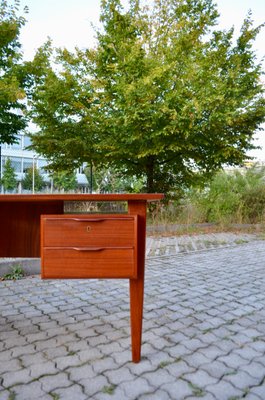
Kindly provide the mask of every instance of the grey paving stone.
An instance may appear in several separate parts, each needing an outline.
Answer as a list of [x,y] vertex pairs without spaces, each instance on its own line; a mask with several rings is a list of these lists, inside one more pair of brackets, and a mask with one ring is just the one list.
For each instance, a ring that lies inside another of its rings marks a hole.
[[248,393],[245,397],[244,395],[244,400],[263,400],[261,397],[253,393]]
[[134,380],[135,376],[136,375],[132,374],[128,367],[125,365],[121,367],[114,370],[111,370],[105,371],[104,375],[107,377],[109,382],[114,385],[118,385],[125,381],[126,382],[127,381]]
[[102,375],[98,375],[92,379],[82,379],[82,380],[78,382],[83,386],[84,392],[89,398],[93,398],[94,394],[99,393],[104,393],[109,391],[110,389],[111,393],[114,391],[114,386],[110,385],[106,377]]
[[10,400],[10,397],[12,392],[5,390],[0,390],[0,400]]
[[182,380],[183,379],[198,387],[202,387],[203,388],[208,385],[217,383],[218,382],[218,378],[215,378],[210,375],[206,372],[202,370],[197,370],[191,373],[187,373],[182,376]]
[[56,389],[71,386],[74,382],[70,381],[67,374],[63,372],[60,373],[57,373],[53,375],[47,375],[42,377],[38,380],[41,385],[42,390],[46,393],[54,392]]
[[220,379],[224,376],[230,374],[235,373],[236,370],[233,368],[229,367],[222,362],[217,360],[215,360],[207,364],[203,364],[201,367],[201,369],[205,371],[211,376],[215,378]]
[[167,400],[169,399],[169,395],[166,391],[162,391],[161,389],[156,390],[156,391],[141,395],[138,399],[141,400]]
[[54,360],[56,367],[60,370],[64,370],[69,367],[78,366],[80,365],[80,359],[78,355],[71,355],[69,354],[66,356],[54,358]]
[[219,381],[219,382],[213,385],[207,385],[206,390],[214,395],[216,399],[221,400],[226,400],[231,399],[242,398],[244,394],[244,392],[236,388],[231,384],[228,382],[223,381]]
[[85,365],[68,368],[65,372],[69,373],[69,378],[70,376],[71,381],[75,381],[77,382],[81,380],[82,379],[88,379],[93,378],[97,376],[97,374],[94,370],[92,366],[92,365],[87,364],[83,364]]
[[12,359],[10,360],[6,360],[1,362],[0,365],[0,378],[3,373],[14,371],[17,371],[21,369],[21,363],[16,359]]
[[227,375],[222,380],[227,381],[237,388],[243,391],[247,391],[250,387],[259,385],[260,381],[258,378],[254,377],[243,371],[236,371],[236,373],[235,374]]
[[[95,393],[93,396],[94,397],[89,397],[90,399],[97,400],[127,400],[127,397],[125,393],[118,387],[114,387],[110,385],[107,385],[102,392]],[[110,394],[109,395],[109,390],[112,393]]]
[[264,381],[261,385],[251,388],[251,394],[258,396],[263,400],[265,397],[265,385]]
[[15,399],[24,400],[32,400],[44,398],[46,397],[47,398],[45,393],[43,392],[41,388],[41,384],[38,382],[33,382],[25,384],[16,386],[12,388],[12,391],[16,394]]
[[181,400],[185,398],[190,395],[190,396],[193,394],[191,386],[185,381],[181,379],[177,379],[174,383],[167,383],[161,386],[160,389],[167,392],[169,394],[169,398],[174,399],[176,399],[176,395],[178,399],[179,400]]
[[87,395],[83,392],[83,387],[77,384],[75,384],[71,386],[66,388],[60,388],[56,389],[53,393],[53,395],[56,394],[59,396],[59,399],[68,400],[78,399],[79,400],[85,400],[87,399]]
[[184,374],[189,373],[195,372],[196,369],[187,364],[186,360],[177,360],[173,363],[168,364],[170,365],[165,366],[165,369],[176,379],[177,379],[183,376]]
[[159,387],[164,384],[171,382],[172,384],[175,380],[175,378],[164,368],[160,367],[155,371],[142,374],[141,376],[146,379],[150,386],[155,387]]
[[249,362],[249,360],[246,360],[246,359],[239,356],[238,354],[232,352],[229,354],[224,356],[218,357],[218,361],[220,361],[224,363],[229,367],[234,368],[232,369],[237,369],[242,366],[247,365]]
[[47,362],[43,362],[40,364],[31,365],[28,370],[30,371],[30,376],[33,378],[31,379],[36,379],[44,375],[51,374],[58,372],[58,368],[55,367],[55,363],[51,361],[45,361]]
[[3,379],[2,383],[3,387],[8,388],[14,385],[23,384],[30,382],[32,379],[32,377],[30,375],[30,371],[26,369],[21,369],[17,371],[13,371],[7,372],[2,374],[1,377]]
[[148,382],[145,378],[139,377],[137,377],[132,381],[120,383],[119,388],[124,392],[127,397],[128,400],[137,399],[139,396],[150,392],[150,386]]
[[[225,396],[264,400],[263,389],[265,374],[264,356],[265,352],[264,332],[265,324],[265,281],[264,272],[265,242],[253,241],[244,245],[188,254],[167,257],[147,260],[146,277],[142,361],[138,364],[131,363],[131,354],[127,281],[41,281],[37,278],[13,282],[0,282],[0,308],[11,315],[0,317],[0,360],[13,368],[20,367],[17,372],[23,381],[12,387],[22,391],[22,387],[37,383],[34,387],[39,399],[47,400],[51,398],[47,389],[56,390],[55,384],[61,385],[61,398],[76,398],[89,398],[90,381],[96,379],[93,400],[105,400],[109,398],[116,400],[129,399],[134,397],[175,399],[176,389],[180,399],[193,399],[203,394],[206,400],[218,400]],[[12,386],[13,378],[8,378],[8,371],[4,370],[3,383],[9,379]],[[128,380],[132,388],[131,393],[124,391]],[[30,382],[33,378],[27,374],[30,370],[38,381]],[[7,391],[0,388],[0,394],[6,395]],[[60,365],[61,371],[52,370]]]

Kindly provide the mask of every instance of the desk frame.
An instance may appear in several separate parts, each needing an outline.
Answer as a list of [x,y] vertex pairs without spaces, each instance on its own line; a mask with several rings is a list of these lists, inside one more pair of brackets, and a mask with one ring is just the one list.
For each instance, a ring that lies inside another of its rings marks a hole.
[[0,234],[0,257],[40,257],[40,216],[44,214],[64,214],[64,201],[78,201],[99,202],[126,201],[128,204],[128,214],[138,215],[138,255],[137,259],[138,269],[138,274],[136,279],[129,279],[130,283],[130,307],[131,329],[132,353],[132,361],[138,363],[141,358],[141,345],[144,292],[145,256],[146,226],[146,209],[147,201],[157,201],[163,198],[163,194],[59,194],[49,195],[45,194],[29,195],[21,195],[0,195],[0,219],[1,223]]

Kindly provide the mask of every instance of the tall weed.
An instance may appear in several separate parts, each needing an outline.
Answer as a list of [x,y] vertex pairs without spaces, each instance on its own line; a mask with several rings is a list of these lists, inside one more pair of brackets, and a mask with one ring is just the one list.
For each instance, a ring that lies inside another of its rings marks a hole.
[[163,224],[193,224],[206,222],[209,223],[217,223],[222,225],[226,225],[232,223],[265,223],[265,167],[260,167],[256,165],[249,169],[230,171],[224,171],[217,173],[214,177],[203,189],[193,188],[186,192],[184,197],[178,201],[171,201],[167,205],[160,203],[149,216],[149,223],[154,225]]

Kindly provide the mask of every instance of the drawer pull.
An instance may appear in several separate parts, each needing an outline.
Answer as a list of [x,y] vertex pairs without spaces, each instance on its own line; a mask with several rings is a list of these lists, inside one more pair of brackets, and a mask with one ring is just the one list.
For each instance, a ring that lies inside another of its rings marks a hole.
[[76,251],[85,252],[91,251],[92,252],[101,251],[105,249],[102,247],[90,247],[86,248],[82,247],[76,247],[72,248]]

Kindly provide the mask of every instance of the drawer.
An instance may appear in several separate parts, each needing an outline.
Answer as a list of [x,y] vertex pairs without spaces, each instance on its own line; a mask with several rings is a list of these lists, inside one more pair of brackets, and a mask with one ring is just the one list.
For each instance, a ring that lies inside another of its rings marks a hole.
[[67,215],[45,215],[41,216],[41,275],[43,279],[56,278],[137,278],[137,239],[138,219],[138,215],[79,215],[69,214]]
[[137,278],[137,248],[95,248],[91,247],[89,248],[77,247],[59,248],[43,248],[42,253],[42,264],[41,275],[43,279],[58,278],[62,279],[81,278]]
[[98,246],[102,247],[119,246],[134,246],[136,240],[137,230],[137,215],[96,215],[81,215],[69,214],[67,215],[45,215],[41,217],[42,246],[47,247],[54,246],[58,247],[85,246]]

